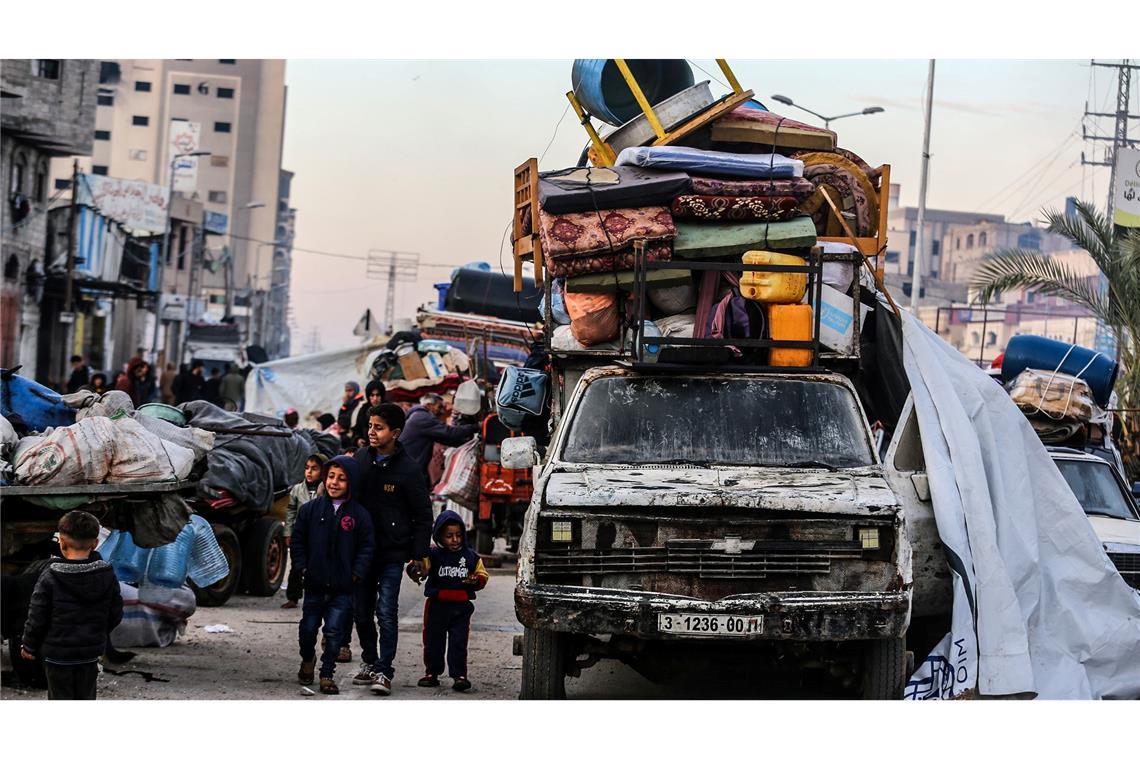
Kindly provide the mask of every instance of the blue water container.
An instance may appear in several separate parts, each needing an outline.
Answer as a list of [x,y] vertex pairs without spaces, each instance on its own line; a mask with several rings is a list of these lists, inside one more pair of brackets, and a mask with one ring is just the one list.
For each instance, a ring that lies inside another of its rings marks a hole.
[[434,287],[437,291],[437,308],[441,311],[447,310],[445,307],[447,295],[451,284],[449,281],[444,283],[438,283],[434,284]]
[[201,588],[205,588],[225,578],[229,573],[228,562],[217,540],[212,527],[209,522],[199,515],[192,515],[191,520],[194,536],[187,569],[187,575],[194,584]]
[[1107,408],[1120,366],[1113,358],[1102,353],[1068,343],[1034,335],[1018,335],[1009,341],[1004,356],[1002,366],[1002,383],[1008,383],[1026,369],[1045,371],[1057,371],[1079,377],[1088,383],[1097,404]]
[[112,565],[117,578],[124,583],[138,583],[144,575],[151,550],[136,547],[130,534],[122,531],[112,530],[100,553],[103,558]]
[[188,573],[188,566],[195,535],[193,523],[187,522],[174,541],[151,550],[150,556],[146,566],[146,581],[153,584],[170,588],[178,588],[185,583]]
[[[577,98],[590,114],[614,126],[619,126],[643,113],[616,64],[612,59],[575,59],[572,71],[572,85]],[[654,105],[694,85],[694,75],[689,65],[684,59],[625,59],[631,72],[650,104]]]

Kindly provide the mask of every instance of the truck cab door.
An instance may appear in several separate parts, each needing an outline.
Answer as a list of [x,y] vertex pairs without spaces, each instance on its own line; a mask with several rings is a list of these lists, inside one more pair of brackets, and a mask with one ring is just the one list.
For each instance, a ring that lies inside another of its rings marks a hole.
[[950,575],[936,525],[917,418],[912,399],[908,397],[900,416],[900,421],[884,458],[884,475],[903,507],[908,535],[912,550],[912,618],[949,615],[952,602]]

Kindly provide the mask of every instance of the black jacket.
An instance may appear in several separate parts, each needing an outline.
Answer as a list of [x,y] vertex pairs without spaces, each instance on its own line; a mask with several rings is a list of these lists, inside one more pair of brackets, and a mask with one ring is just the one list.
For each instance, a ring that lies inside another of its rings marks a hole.
[[304,586],[307,591],[330,593],[352,593],[355,579],[362,579],[368,576],[372,566],[375,544],[374,529],[370,515],[352,495],[358,491],[360,479],[358,467],[348,456],[337,456],[329,462],[330,466],[336,464],[344,468],[349,478],[349,497],[335,513],[332,499],[324,493],[300,507],[290,536],[290,553],[294,569],[304,574]]
[[412,408],[408,414],[400,440],[409,454],[417,463],[422,473],[426,474],[430,464],[434,444],[438,442],[446,446],[457,446],[470,440],[479,430],[479,423],[449,426],[442,422],[423,406],[417,406]]
[[74,665],[95,662],[103,654],[110,632],[121,622],[123,607],[118,581],[110,564],[93,552],[89,559],[81,560],[55,559],[40,576],[34,589],[22,638],[22,646],[43,662],[60,665]]
[[423,473],[401,443],[397,442],[395,453],[379,464],[375,462],[376,453],[372,447],[359,449],[354,457],[363,472],[363,485],[359,500],[372,516],[376,532],[376,564],[399,563],[427,556],[433,521],[430,498]]
[[362,395],[358,395],[349,403],[343,403],[338,412],[337,421],[340,430],[341,448],[355,447],[355,428],[361,414],[363,414],[366,403]]

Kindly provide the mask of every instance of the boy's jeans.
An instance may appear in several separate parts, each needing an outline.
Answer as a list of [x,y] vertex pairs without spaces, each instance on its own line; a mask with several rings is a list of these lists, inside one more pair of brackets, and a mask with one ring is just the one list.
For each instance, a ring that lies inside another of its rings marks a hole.
[[324,626],[325,648],[321,655],[320,678],[331,678],[335,671],[336,659],[350,632],[352,617],[353,597],[351,593],[326,593],[306,590],[302,607],[302,616],[299,626],[299,636],[300,654],[303,661],[312,661],[315,657],[315,650],[318,632],[323,620]]
[[390,679],[394,677],[393,662],[396,654],[398,633],[398,606],[400,587],[404,572],[404,562],[382,564],[379,568],[378,597],[376,614],[379,625],[379,656],[376,662],[376,670]]

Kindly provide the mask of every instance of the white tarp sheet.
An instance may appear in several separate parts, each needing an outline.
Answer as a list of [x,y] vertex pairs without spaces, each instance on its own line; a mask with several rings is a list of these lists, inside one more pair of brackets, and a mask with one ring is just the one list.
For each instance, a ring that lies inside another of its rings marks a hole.
[[311,411],[335,414],[343,402],[345,382],[354,381],[364,388],[373,362],[387,340],[378,338],[360,346],[286,358],[255,365],[247,377],[245,389],[246,410],[280,418],[290,406],[298,411],[303,424]]
[[1129,587],[1113,568],[1081,507],[1027,421],[997,383],[914,318],[903,313],[904,362],[916,408],[937,526],[948,555],[954,583],[952,630],[909,679],[904,696],[914,699],[950,698],[970,692],[986,696],[1031,694],[1053,699],[1140,698],[1140,594]]

